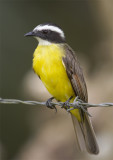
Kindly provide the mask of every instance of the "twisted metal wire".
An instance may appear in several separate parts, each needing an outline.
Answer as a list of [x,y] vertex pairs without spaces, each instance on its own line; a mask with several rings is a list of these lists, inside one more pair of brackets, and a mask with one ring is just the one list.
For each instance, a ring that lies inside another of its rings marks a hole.
[[[70,111],[74,109],[79,109],[81,108],[81,109],[85,108],[84,109],[92,107],[109,107],[113,106],[113,103],[103,103],[97,104],[85,103],[79,99],[77,98],[79,97],[75,98],[74,102],[72,103],[66,103],[67,108],[68,107],[67,111]],[[15,99],[4,99],[0,97],[0,103],[3,104],[19,104],[34,105],[42,105],[46,106],[46,102],[30,101],[26,101]],[[65,104],[65,102],[52,102],[51,100],[50,105],[52,105],[56,106],[57,105],[62,107],[60,108],[64,108]],[[82,106],[82,108],[81,107]]]

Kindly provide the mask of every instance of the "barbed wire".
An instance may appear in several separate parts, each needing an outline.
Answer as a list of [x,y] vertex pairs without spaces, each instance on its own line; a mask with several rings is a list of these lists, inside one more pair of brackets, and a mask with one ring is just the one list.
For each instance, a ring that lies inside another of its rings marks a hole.
[[[113,106],[113,103],[103,103],[97,104],[85,103],[77,97],[76,97],[73,103],[68,102],[70,101],[62,102],[56,102],[50,101],[49,104],[53,106],[57,106],[55,105],[61,106],[61,108],[65,108],[66,106],[67,111],[70,111],[74,109],[82,109],[83,111],[88,113],[89,114],[86,110],[87,108],[94,107],[109,107]],[[0,103],[3,104],[18,104],[33,105],[42,105],[46,106],[47,104],[47,102],[30,101],[26,101],[15,99],[4,99],[0,97]]]

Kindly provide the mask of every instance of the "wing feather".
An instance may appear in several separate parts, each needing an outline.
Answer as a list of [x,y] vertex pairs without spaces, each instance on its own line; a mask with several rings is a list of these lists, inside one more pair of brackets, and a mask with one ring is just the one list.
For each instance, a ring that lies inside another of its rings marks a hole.
[[82,100],[86,102],[88,101],[88,97],[86,84],[84,78],[82,69],[81,69],[79,61],[78,61],[74,51],[73,51],[66,43],[64,47],[66,54],[64,58],[63,56],[63,62],[65,66],[67,74],[69,78],[71,83],[76,96],[77,96]]
[[[64,46],[65,52],[66,54],[64,58],[63,56],[63,62],[65,66],[67,74],[69,78],[76,96],[77,96],[82,100],[85,102],[88,102],[88,97],[86,84],[84,79],[83,72],[80,66],[79,61],[78,61],[74,51],[66,44]],[[94,131],[92,125],[88,116],[80,108],[79,111],[81,117],[81,121],[79,122],[76,117],[72,114],[71,114],[73,122],[76,135],[79,145],[79,146],[81,150],[86,150],[86,148],[88,152],[94,154],[98,154],[99,152],[99,148],[96,139]]]

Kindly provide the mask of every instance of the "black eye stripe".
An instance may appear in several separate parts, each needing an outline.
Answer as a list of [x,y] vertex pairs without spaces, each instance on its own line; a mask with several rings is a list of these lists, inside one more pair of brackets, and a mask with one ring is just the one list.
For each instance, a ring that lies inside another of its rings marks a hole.
[[43,39],[44,40],[45,40],[55,43],[65,43],[65,37],[62,37],[60,33],[56,31],[48,29],[43,29],[41,30],[35,30],[33,31],[36,37],[39,37]]
[[49,30],[42,30],[42,33],[46,34],[49,33]]

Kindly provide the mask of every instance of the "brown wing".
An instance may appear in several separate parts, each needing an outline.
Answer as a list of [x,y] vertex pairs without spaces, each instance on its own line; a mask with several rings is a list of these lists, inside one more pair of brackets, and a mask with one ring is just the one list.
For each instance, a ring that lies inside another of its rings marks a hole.
[[[64,48],[67,56],[63,57],[63,62],[65,66],[67,74],[69,78],[73,88],[76,96],[77,96],[82,100],[86,102],[88,101],[88,97],[86,84],[84,78],[82,70],[76,56],[75,55],[74,51],[66,44],[64,44]],[[72,113],[71,115],[73,122],[75,131],[78,141],[77,141],[79,144],[81,150],[86,150],[90,153],[94,154],[98,154],[99,152],[99,148],[96,139],[94,131],[89,118],[87,114],[85,112],[84,115],[82,110],[78,110],[80,111],[81,119],[82,120],[80,123]]]
[[80,66],[80,63],[78,61],[74,51],[66,44],[64,44],[64,48],[66,53],[65,57],[63,57],[63,62],[65,66],[67,74],[70,80],[76,96],[77,96],[82,100],[86,102],[88,101],[88,97],[86,84],[84,79],[83,72]]

